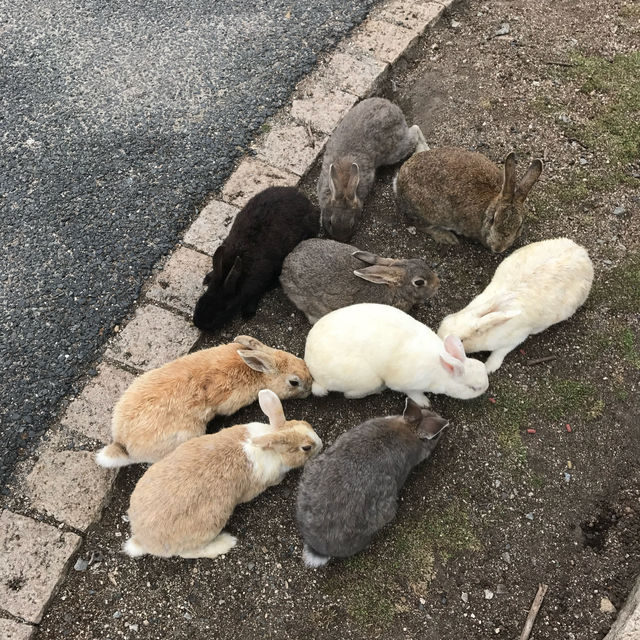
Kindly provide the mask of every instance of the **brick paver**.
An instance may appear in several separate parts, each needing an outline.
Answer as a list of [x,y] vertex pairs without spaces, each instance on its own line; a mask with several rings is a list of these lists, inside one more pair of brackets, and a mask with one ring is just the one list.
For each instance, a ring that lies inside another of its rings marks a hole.
[[32,636],[35,630],[34,628],[29,625],[6,619],[0,619],[0,637],[3,640],[29,640]]
[[35,624],[41,620],[45,607],[63,577],[65,565],[81,543],[80,537],[72,533],[67,533],[41,522],[4,510],[0,516],[0,565],[2,569],[2,579],[0,583],[0,607],[11,614]]
[[372,55],[378,59],[391,64],[395,63],[398,59],[418,36],[416,31],[408,29],[380,20],[368,20],[355,31],[353,37],[345,43],[344,50],[348,52],[359,49]]
[[190,322],[178,315],[154,305],[148,304],[138,309],[135,315],[125,328],[112,342],[106,352],[107,357],[139,369],[148,370],[155,368],[187,353],[199,335],[199,331]]
[[357,97],[352,94],[333,88],[329,87],[320,80],[315,86],[309,88],[305,96],[293,100],[291,111],[292,116],[304,123],[309,123],[314,129],[327,133],[331,133],[338,123],[357,101]]
[[239,209],[220,200],[213,200],[206,205],[184,236],[183,242],[210,256],[214,254],[216,249],[227,236]]

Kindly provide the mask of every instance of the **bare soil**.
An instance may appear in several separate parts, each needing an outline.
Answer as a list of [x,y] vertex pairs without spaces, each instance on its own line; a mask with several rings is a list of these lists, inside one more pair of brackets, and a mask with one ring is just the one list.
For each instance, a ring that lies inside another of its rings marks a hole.
[[[550,585],[531,638],[588,640],[603,638],[616,614],[601,610],[603,597],[620,609],[640,569],[640,412],[637,401],[640,366],[640,279],[638,170],[638,73],[639,3],[565,0],[462,2],[389,78],[382,93],[400,104],[410,123],[419,123],[431,146],[454,145],[480,150],[498,163],[511,150],[518,151],[520,172],[534,157],[545,157],[545,172],[529,200],[530,218],[520,244],[565,235],[589,247],[597,275],[591,297],[572,319],[526,341],[491,378],[489,394],[468,403],[435,396],[434,407],[452,423],[433,459],[413,472],[405,489],[396,522],[384,530],[367,553],[314,572],[303,567],[293,508],[299,472],[291,472],[281,485],[237,509],[227,529],[239,537],[239,545],[224,558],[213,561],[130,559],[119,553],[129,529],[124,519],[130,494],[143,468],[126,469],[119,475],[114,497],[100,524],[87,534],[80,557],[94,560],[86,571],[72,571],[40,626],[37,639],[84,638],[402,638],[518,638],[539,583]],[[390,183],[397,167],[381,171],[353,244],[389,256],[423,256],[438,267],[442,288],[430,306],[416,309],[415,316],[433,327],[483,289],[502,258],[464,240],[458,247],[437,247],[429,237],[410,231],[396,210]],[[404,398],[392,392],[352,402],[336,395],[286,403],[286,414],[311,421],[327,446],[343,431],[370,417],[400,412]],[[238,333],[249,333],[272,345],[302,354],[309,325],[278,289],[267,295],[251,322],[236,321],[222,333],[203,340],[201,346],[229,340]],[[261,418],[254,405],[211,429]],[[317,170],[307,178],[304,189],[313,195]],[[503,22],[509,22],[509,35],[493,37]],[[556,359],[537,365],[527,364],[546,355]]]

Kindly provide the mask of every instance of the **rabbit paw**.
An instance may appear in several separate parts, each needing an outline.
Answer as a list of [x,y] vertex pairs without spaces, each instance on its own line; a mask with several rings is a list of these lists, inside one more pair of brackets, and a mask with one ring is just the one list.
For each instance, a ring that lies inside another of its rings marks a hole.
[[455,245],[459,244],[459,241],[455,234],[443,228],[435,226],[429,226],[425,230],[437,243]]
[[328,395],[328,390],[320,385],[320,384],[314,381],[312,384],[312,394],[315,396],[320,396],[320,397]]

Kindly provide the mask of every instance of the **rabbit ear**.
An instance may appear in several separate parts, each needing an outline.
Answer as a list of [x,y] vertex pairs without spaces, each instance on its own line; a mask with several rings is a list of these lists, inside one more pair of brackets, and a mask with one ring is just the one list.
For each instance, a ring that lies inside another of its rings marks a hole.
[[486,314],[481,317],[478,324],[478,328],[487,329],[502,324],[508,320],[521,314],[521,309],[510,309],[512,310],[497,311]]
[[338,174],[337,170],[333,162],[330,166],[330,176],[329,185],[332,199],[336,199],[339,189]]
[[381,265],[388,266],[394,262],[394,260],[389,258],[384,258],[370,252],[358,250],[359,251],[353,251],[351,255],[358,259],[371,265]]
[[359,167],[357,163],[352,163],[350,169],[350,173],[349,178],[345,192],[345,196],[350,199],[355,199],[356,195],[356,191],[359,183],[360,177]]
[[272,427],[277,428],[284,426],[286,420],[280,399],[274,392],[268,389],[263,389],[259,391],[258,398],[260,406],[264,414],[269,418],[269,422]]
[[234,338],[233,342],[241,345],[247,349],[252,350],[257,350],[272,351],[272,349],[253,337],[245,335],[239,335]]
[[515,174],[516,166],[516,160],[515,153],[511,152],[506,157],[504,162],[503,179],[503,183],[500,195],[501,199],[509,201],[513,199],[516,186],[516,178]]
[[435,414],[424,417],[417,432],[418,437],[421,438],[430,440],[434,438],[445,428],[449,425],[449,421],[436,414]]
[[236,256],[235,260],[232,267],[224,280],[223,289],[227,294],[231,294],[235,292],[240,276],[242,272],[242,261],[240,256]]
[[411,399],[407,397],[404,410],[403,415],[404,420],[410,423],[415,423],[421,421],[423,417],[421,407]]
[[257,350],[238,350],[237,353],[250,368],[261,373],[268,374],[273,374],[278,372],[278,370],[274,359],[270,354]]
[[440,360],[442,365],[448,373],[454,376],[462,375],[464,371],[464,364],[466,356],[462,342],[457,336],[449,335],[444,340],[444,345],[445,353],[440,355]]
[[358,270],[353,271],[354,275],[372,283],[387,285],[396,285],[402,282],[404,273],[401,269],[375,265]]
[[212,271],[207,274],[203,282],[203,284],[207,285],[211,283],[219,283],[223,281],[224,277],[224,255],[225,251],[223,243],[214,252],[212,260],[213,267]]
[[514,200],[520,203],[524,201],[531,189],[542,173],[543,168],[543,164],[541,160],[538,159],[533,161],[522,179],[518,184],[515,193]]

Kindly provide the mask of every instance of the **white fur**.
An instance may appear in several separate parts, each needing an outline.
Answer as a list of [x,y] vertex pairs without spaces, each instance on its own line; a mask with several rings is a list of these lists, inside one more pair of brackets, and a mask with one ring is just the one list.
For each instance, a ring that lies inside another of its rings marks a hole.
[[251,423],[246,426],[249,436],[247,440],[241,445],[251,465],[255,480],[260,483],[267,485],[275,484],[280,482],[290,468],[282,463],[280,455],[271,449],[265,449],[253,444],[252,439],[273,432],[274,428],[269,425],[258,423]]
[[138,557],[146,555],[146,551],[140,544],[136,542],[134,538],[131,538],[125,542],[123,546],[123,552],[132,557]]
[[[305,360],[315,381],[313,391],[317,396],[321,390],[339,391],[350,397],[361,397],[378,392],[386,387],[422,400],[423,407],[429,405],[422,392],[442,393],[461,399],[476,397],[487,389],[488,381],[486,370],[482,362],[466,358],[462,361],[455,360],[446,351],[442,340],[430,329],[399,309],[385,305],[365,303],[342,308],[325,315],[311,328],[306,341]],[[450,372],[441,360],[457,364],[456,371]]]
[[95,460],[98,465],[107,468],[117,468],[131,464],[131,460],[130,457],[123,453],[122,455],[116,456],[109,456],[105,451],[109,445],[108,445],[98,451],[95,456]]
[[305,544],[303,548],[303,552],[302,556],[305,565],[311,568],[318,568],[327,564],[330,560],[330,556],[325,556],[318,554],[311,549]]
[[237,542],[237,538],[223,531],[214,539],[199,549],[183,552],[179,554],[180,557],[189,559],[196,558],[215,558],[226,553],[236,546]]
[[538,333],[556,323],[567,319],[583,304],[589,294],[593,279],[593,266],[586,250],[568,238],[559,238],[533,243],[521,248],[502,261],[487,288],[460,311],[444,318],[438,330],[438,336],[454,333],[460,336],[467,352],[493,351],[486,364],[488,372],[498,370],[505,356],[530,335]]

